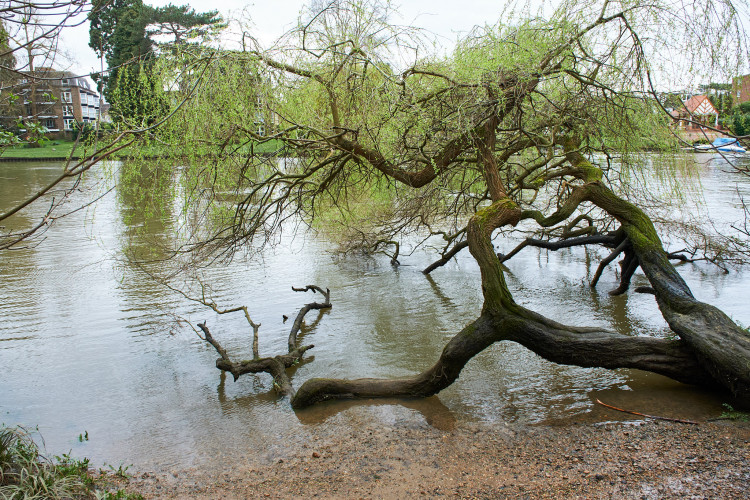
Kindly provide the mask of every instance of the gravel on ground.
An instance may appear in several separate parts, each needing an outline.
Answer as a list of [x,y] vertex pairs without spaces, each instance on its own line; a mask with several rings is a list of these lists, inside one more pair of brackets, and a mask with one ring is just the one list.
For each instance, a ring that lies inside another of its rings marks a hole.
[[448,498],[491,498],[744,499],[750,497],[750,424],[739,422],[710,422],[694,425],[655,421],[627,421],[606,423],[533,426],[465,423],[444,431],[427,425],[365,426],[354,428],[322,427],[312,440],[291,445],[281,455],[261,460],[246,459],[225,463],[213,463],[184,470],[141,472],[130,478],[126,489],[142,493],[145,498],[226,499],[265,498]]

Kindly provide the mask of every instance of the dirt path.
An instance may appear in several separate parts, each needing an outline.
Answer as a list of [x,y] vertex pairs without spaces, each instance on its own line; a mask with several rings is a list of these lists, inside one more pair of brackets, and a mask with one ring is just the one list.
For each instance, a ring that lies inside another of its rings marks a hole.
[[697,426],[662,422],[619,422],[597,425],[511,427],[504,425],[481,426],[466,424],[445,432],[428,426],[364,427],[357,429],[325,429],[310,442],[295,445],[272,462],[216,463],[211,466],[178,471],[142,473],[130,479],[129,489],[143,493],[146,498],[418,498],[619,498],[649,499],[678,498],[744,499],[750,496],[750,424],[717,422]]

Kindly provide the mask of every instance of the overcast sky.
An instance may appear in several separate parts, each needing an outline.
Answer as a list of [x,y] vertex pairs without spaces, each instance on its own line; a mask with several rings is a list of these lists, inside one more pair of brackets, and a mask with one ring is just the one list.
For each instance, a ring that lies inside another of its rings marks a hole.
[[[444,38],[444,44],[451,46],[458,36],[471,30],[474,26],[494,23],[500,16],[500,9],[504,2],[497,0],[404,0],[395,3],[402,18],[393,20],[398,23],[424,28]],[[286,31],[295,26],[299,10],[310,0],[216,0],[209,2],[204,0],[174,1],[170,2],[179,5],[188,4],[198,11],[217,9],[225,18],[236,17],[244,10],[250,17],[255,27],[254,34],[262,43],[266,44],[274,40]],[[71,60],[71,70],[83,74],[99,70],[100,62],[94,53],[88,46],[88,23],[79,27],[70,29],[64,33],[62,42]],[[155,6],[167,5],[170,0],[146,0],[146,3]]]

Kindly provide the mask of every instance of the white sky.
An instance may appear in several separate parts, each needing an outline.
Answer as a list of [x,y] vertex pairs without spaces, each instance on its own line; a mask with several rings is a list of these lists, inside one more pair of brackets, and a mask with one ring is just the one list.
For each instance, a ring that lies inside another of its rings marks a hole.
[[[504,6],[510,1],[520,9],[528,3],[534,9],[544,5],[548,15],[550,8],[559,0],[392,0],[402,18],[394,18],[393,22],[425,29],[439,36],[441,45],[449,49],[453,47],[456,40],[477,25],[494,24],[503,15],[509,15]],[[163,6],[169,3],[180,5],[187,3],[197,11],[218,10],[227,19],[249,16],[255,27],[251,32],[264,46],[268,46],[281,35],[296,25],[299,10],[311,0],[212,0],[144,0],[148,5]],[[59,57],[56,66],[60,69],[68,69],[79,74],[86,74],[100,70],[100,61],[88,46],[88,23],[79,27],[66,30],[62,38],[62,47],[68,55],[68,65]],[[654,74],[657,88],[670,89],[689,88],[699,82],[690,71],[684,71],[678,60],[667,59],[659,62],[676,65],[674,69],[669,71],[660,70],[658,75]],[[743,23],[750,23],[746,8],[741,16]],[[747,61],[739,61],[746,71]],[[242,16],[243,10],[247,16]]]
[[[424,28],[444,38],[445,45],[451,46],[460,34],[468,32],[475,26],[496,22],[501,14],[503,0],[404,0],[395,3],[403,19],[393,19],[397,23]],[[225,18],[238,16],[244,9],[249,15],[255,27],[254,34],[264,45],[270,43],[296,24],[298,14],[301,8],[309,0],[216,0],[209,2],[197,0],[146,0],[145,3],[155,6],[162,6],[171,3],[178,5],[188,4],[197,11],[218,10]],[[64,31],[61,44],[70,56],[71,70],[80,74],[86,74],[100,69],[100,63],[94,52],[88,47],[88,22],[84,25]]]

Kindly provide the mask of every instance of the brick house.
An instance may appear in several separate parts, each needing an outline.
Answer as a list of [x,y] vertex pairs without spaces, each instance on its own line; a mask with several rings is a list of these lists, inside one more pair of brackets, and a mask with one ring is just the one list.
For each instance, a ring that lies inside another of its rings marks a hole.
[[[0,120],[2,125],[7,128],[16,128],[19,118],[23,124],[31,121],[38,122],[49,130],[47,137],[54,139],[71,138],[77,124],[95,123],[100,115],[100,100],[98,92],[92,88],[87,78],[77,76],[71,72],[55,70],[51,68],[39,68],[33,72],[20,76],[12,86],[3,89],[4,94],[12,94],[16,96],[13,107],[5,110]],[[6,102],[8,97],[3,96]]]

